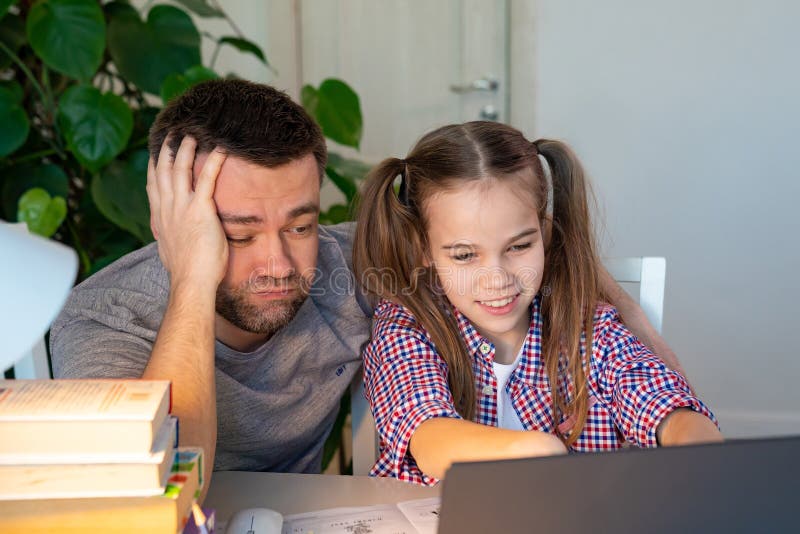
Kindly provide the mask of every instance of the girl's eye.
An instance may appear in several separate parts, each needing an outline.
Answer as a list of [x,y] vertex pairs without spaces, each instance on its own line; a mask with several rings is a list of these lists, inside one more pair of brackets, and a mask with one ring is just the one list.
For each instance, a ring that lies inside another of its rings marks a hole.
[[515,252],[523,251],[528,249],[532,247],[532,243],[528,242],[529,243],[525,243],[516,245],[512,245],[509,249],[510,251]]
[[460,262],[464,262],[472,260],[475,256],[475,254],[471,252],[461,252],[452,255],[451,258],[456,261]]

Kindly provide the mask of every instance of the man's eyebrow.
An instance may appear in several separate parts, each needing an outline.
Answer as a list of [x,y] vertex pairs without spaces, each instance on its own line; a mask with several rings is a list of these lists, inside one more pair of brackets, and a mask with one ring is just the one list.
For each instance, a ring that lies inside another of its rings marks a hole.
[[259,224],[263,222],[263,218],[253,215],[244,215],[220,212],[219,217],[223,223],[239,225],[246,225]]
[[[236,225],[249,225],[260,224],[264,222],[261,217],[254,215],[246,215],[233,213],[219,212],[219,219],[224,223]],[[310,202],[294,208],[289,211],[287,215],[287,219],[291,220],[306,214],[319,214],[320,208],[316,203]]]
[[314,214],[316,215],[320,213],[320,209],[319,205],[313,202],[310,202],[294,208],[289,211],[287,215],[287,219],[291,220],[306,214]]

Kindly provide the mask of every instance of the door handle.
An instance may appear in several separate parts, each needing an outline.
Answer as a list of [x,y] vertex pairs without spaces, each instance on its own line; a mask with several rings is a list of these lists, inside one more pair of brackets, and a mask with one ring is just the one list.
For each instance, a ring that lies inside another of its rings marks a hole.
[[475,92],[497,92],[500,83],[494,78],[490,76],[486,76],[465,85],[451,85],[450,90],[455,93],[460,94]]

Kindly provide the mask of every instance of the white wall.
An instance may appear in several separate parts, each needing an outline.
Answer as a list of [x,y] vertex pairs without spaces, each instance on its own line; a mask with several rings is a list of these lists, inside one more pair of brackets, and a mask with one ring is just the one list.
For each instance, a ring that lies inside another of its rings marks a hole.
[[679,355],[695,387],[717,413],[728,436],[800,433],[800,350],[798,346],[797,305],[800,300],[800,226],[796,209],[800,195],[800,72],[798,66],[800,3],[793,0],[675,0],[667,2],[568,0],[537,0],[535,125],[537,135],[562,138],[574,146],[591,175],[606,219],[605,254],[610,256],[662,255],[667,258],[664,334]]
[[[800,355],[795,334],[795,303],[800,301],[800,224],[793,211],[800,192],[800,72],[796,53],[800,48],[800,3],[793,0],[673,0],[669,2],[625,0],[511,0],[511,111],[513,124],[531,134],[562,138],[575,147],[593,178],[605,220],[604,253],[611,256],[662,255],[668,258],[664,334],[680,356],[696,388],[720,418],[725,433],[730,436],[800,433]],[[313,57],[303,57],[302,9],[316,11],[317,3],[285,0],[238,2],[222,1],[247,37],[261,44],[278,71],[277,76],[231,50],[219,58],[218,69],[276,85],[296,97],[303,79],[303,61],[313,65]],[[362,99],[372,98],[365,88],[358,87]]]

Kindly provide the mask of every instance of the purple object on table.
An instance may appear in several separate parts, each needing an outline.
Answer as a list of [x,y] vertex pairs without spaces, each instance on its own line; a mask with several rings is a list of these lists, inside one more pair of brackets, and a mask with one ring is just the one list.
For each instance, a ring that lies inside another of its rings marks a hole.
[[187,523],[183,530],[183,534],[204,534],[202,533],[213,534],[215,531],[215,509],[212,509],[203,507],[202,511],[206,518],[205,527],[205,531],[196,524],[194,514],[190,513]]

